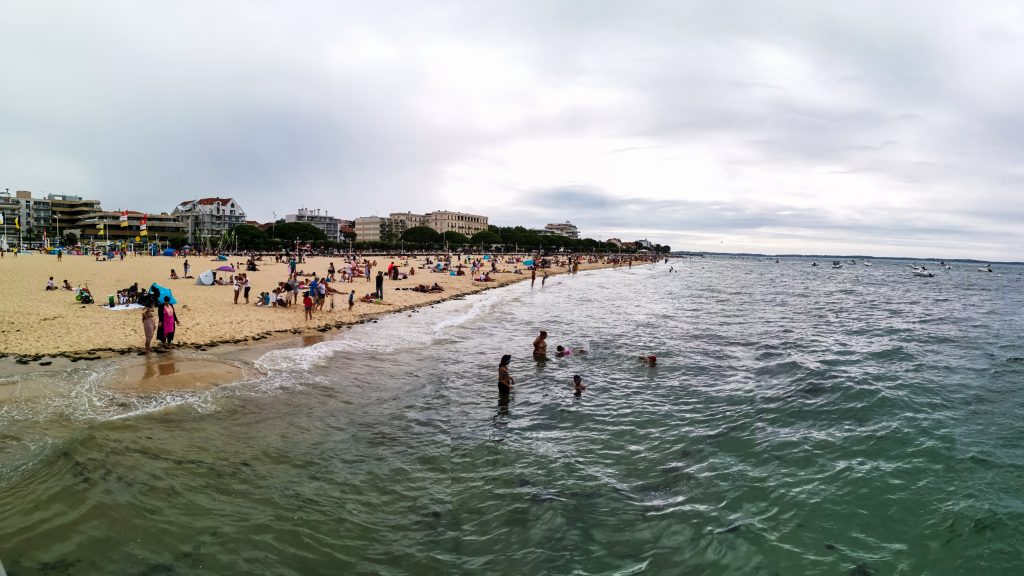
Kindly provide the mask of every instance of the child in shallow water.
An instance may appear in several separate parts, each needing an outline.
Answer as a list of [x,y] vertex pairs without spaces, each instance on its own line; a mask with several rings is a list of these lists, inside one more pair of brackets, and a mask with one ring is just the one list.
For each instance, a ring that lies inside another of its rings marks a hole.
[[581,397],[584,390],[586,390],[586,386],[582,384],[582,380],[581,375],[577,374],[573,376],[574,386],[574,397]]

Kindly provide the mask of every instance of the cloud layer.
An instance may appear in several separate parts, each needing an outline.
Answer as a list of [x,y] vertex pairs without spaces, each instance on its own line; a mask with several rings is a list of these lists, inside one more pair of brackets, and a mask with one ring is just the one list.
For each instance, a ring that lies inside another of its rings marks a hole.
[[488,214],[494,223],[536,225],[570,219],[593,237],[644,237],[685,249],[1024,259],[1021,200],[1024,69],[1016,63],[1024,33],[1022,7],[1002,2],[857,2],[647,2],[602,1],[303,3],[242,2],[153,4],[25,2],[1,6],[0,64],[6,87],[0,91],[0,187],[98,197],[106,207],[163,211],[192,196],[232,195],[260,221],[306,206],[347,217],[407,210],[460,209]]

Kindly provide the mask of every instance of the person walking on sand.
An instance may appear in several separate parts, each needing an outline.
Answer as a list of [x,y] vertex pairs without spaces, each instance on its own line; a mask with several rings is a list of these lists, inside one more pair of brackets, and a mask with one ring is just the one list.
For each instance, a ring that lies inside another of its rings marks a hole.
[[355,291],[351,289],[348,299],[348,310],[350,311],[353,309],[355,300]]
[[237,305],[239,297],[241,286],[241,277],[240,275],[237,277],[233,277],[232,283],[234,294],[233,299],[233,303]]
[[376,287],[377,297],[383,301],[383,290],[384,280],[383,271],[378,271],[378,274],[376,278]]
[[147,305],[144,310],[142,316],[142,320],[145,337],[145,343],[144,348],[146,352],[150,352],[152,340],[157,328],[157,321],[155,309],[151,303],[147,302]]
[[246,273],[243,273],[242,276],[243,282],[242,284],[244,293],[243,294],[246,305],[249,303],[249,296],[251,289],[251,283]]
[[369,282],[371,281],[371,266],[368,260],[365,264],[365,273],[366,281]]
[[57,251],[57,261],[60,262],[61,262],[62,258],[62,254],[63,252],[61,248],[58,248]]
[[542,361],[547,360],[546,351],[546,343],[547,331],[541,330],[538,337],[534,340],[533,344],[534,348],[533,353],[534,360]]
[[510,374],[508,366],[511,360],[511,355],[505,354],[500,361],[498,371],[498,388],[500,400],[507,401],[513,388],[515,383],[514,379]]
[[169,296],[164,296],[163,303],[161,303],[158,309],[158,329],[157,336],[163,345],[168,346],[172,345],[175,334],[175,326],[181,324],[176,314],[173,304],[171,304]]

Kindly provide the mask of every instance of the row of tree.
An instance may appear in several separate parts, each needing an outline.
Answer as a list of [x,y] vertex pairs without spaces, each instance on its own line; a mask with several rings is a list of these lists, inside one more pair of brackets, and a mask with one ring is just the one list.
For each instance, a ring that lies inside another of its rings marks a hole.
[[[289,223],[279,221],[264,229],[244,224],[236,226],[228,232],[227,242],[230,246],[245,250],[275,250],[292,247],[296,241],[322,248],[353,248],[357,250],[389,250],[396,249],[429,250],[470,247],[486,251],[498,250],[509,251],[556,251],[560,249],[581,252],[629,252],[614,244],[591,239],[576,239],[555,235],[539,235],[521,226],[511,227],[492,226],[469,237],[457,232],[440,233],[426,226],[408,228],[399,237],[379,242],[362,242],[352,233],[342,243],[328,241],[324,231],[308,223]],[[670,252],[670,246],[655,245],[650,251],[665,253]]]

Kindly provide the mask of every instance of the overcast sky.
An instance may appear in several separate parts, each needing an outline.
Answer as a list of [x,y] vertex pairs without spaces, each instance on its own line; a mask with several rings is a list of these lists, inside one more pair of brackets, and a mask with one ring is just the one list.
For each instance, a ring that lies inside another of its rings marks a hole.
[[632,1],[275,2],[57,2],[0,2],[0,188],[98,197],[106,208],[169,212],[179,201],[204,196],[233,196],[255,220],[265,221],[306,206],[346,218],[397,211],[461,210],[488,215],[492,224],[537,226],[569,219],[590,237],[649,238],[677,249],[963,257],[1024,260],[1024,43],[1024,4],[1017,2]]

